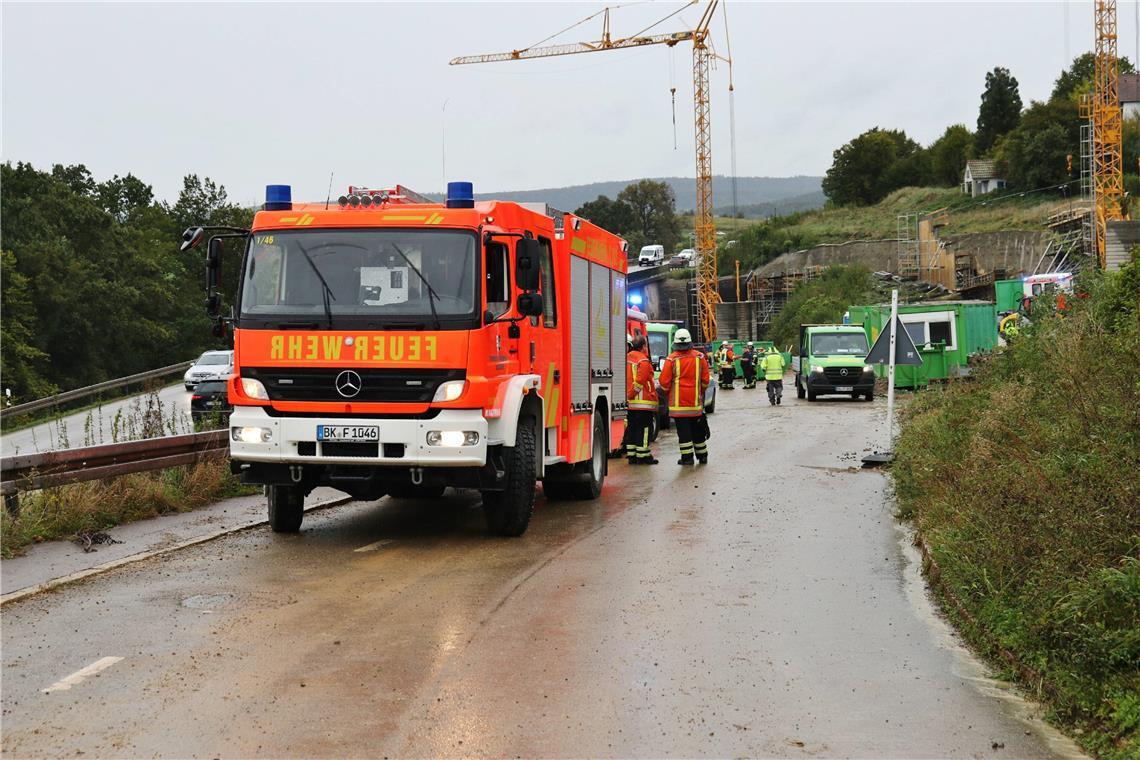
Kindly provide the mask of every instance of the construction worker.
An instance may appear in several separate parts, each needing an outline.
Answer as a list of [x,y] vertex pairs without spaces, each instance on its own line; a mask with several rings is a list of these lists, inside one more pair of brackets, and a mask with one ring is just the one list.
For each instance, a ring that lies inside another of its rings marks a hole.
[[757,357],[753,341],[748,341],[744,350],[741,356],[741,367],[745,389],[754,389],[756,384],[756,373]]
[[653,365],[646,353],[646,338],[639,334],[631,338],[627,359],[627,396],[628,406],[626,448],[629,465],[654,465],[660,462],[653,456],[649,446],[650,427],[658,408],[658,400],[654,377]]
[[721,344],[717,353],[717,363],[719,371],[719,384],[722,389],[730,390],[734,388],[735,370],[735,355],[729,342],[726,341]]
[[773,346],[761,361],[761,369],[764,373],[770,405],[780,405],[782,400],[782,391],[785,362],[781,353]]
[[712,378],[706,356],[693,348],[692,339],[688,329],[679,329],[674,336],[673,350],[665,360],[659,379],[662,391],[668,400],[669,416],[673,419],[676,426],[681,457],[677,464],[684,465],[694,464],[694,457],[702,464],[707,463],[708,455],[704,416],[704,393]]

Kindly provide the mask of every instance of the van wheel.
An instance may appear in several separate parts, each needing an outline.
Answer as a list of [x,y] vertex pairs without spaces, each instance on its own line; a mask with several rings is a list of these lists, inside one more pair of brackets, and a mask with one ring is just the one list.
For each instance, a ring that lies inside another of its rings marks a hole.
[[581,482],[573,483],[573,489],[576,497],[583,500],[590,500],[595,499],[600,495],[606,474],[606,437],[601,415],[595,415],[593,421],[593,432],[591,446],[591,455],[588,464],[587,479]]
[[817,399],[817,394],[807,389],[806,395],[808,402],[813,402]]
[[299,532],[304,516],[303,510],[304,494],[300,487],[291,485],[270,485],[267,490],[268,500],[268,521],[273,532],[282,533],[294,533]]
[[796,384],[796,393],[798,399],[804,399],[806,394],[804,388],[797,379]]
[[659,426],[658,421],[658,416],[655,412],[650,419],[649,428],[649,441],[654,443],[657,439],[659,430],[658,429]]
[[864,397],[865,401],[870,402],[874,400],[875,394],[873,389],[866,393]]
[[[504,452],[507,470],[507,484],[503,491],[483,491],[483,506],[488,532],[493,535],[512,537],[520,536],[526,531],[533,512],[536,484],[534,417],[520,418],[516,439],[516,445]],[[604,461],[605,451],[602,455]]]

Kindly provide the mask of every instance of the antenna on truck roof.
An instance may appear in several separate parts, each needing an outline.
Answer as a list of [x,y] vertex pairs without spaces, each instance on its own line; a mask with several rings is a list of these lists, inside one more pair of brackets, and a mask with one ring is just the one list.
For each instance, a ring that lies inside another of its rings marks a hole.
[[330,179],[326,201],[326,210],[328,210],[331,202],[331,188],[332,188],[334,172],[330,172]]

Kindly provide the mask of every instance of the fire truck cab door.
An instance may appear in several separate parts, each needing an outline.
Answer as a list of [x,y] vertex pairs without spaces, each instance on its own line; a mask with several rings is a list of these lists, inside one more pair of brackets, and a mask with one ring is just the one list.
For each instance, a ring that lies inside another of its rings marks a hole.
[[[566,375],[564,370],[563,319],[558,302],[560,284],[555,266],[551,240],[540,235],[538,239],[541,247],[540,268],[540,292],[543,297],[543,315],[526,320],[525,332],[529,333],[526,345],[520,345],[520,353],[526,352],[532,372],[541,378],[540,392],[544,399],[545,413],[544,428],[558,428],[561,418],[561,406],[565,399]],[[557,436],[547,434],[547,455],[555,455]]]

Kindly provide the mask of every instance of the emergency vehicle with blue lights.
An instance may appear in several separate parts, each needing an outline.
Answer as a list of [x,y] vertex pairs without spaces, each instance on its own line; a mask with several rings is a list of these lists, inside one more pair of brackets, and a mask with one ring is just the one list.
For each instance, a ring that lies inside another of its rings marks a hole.
[[[480,489],[489,532],[499,535],[521,535],[531,519],[539,480],[548,498],[596,498],[602,490],[610,450],[619,448],[627,412],[624,368],[627,328],[625,241],[582,218],[539,204],[474,200],[471,183],[449,183],[445,202],[433,202],[400,186],[386,190],[352,187],[334,203],[294,204],[289,186],[271,185],[250,229],[199,227],[185,231],[182,249],[196,248],[206,237],[207,311],[217,319],[216,333],[233,332],[234,372],[227,390],[234,409],[229,421],[231,466],[244,482],[266,486],[270,526],[281,533],[300,530],[305,497],[317,486],[330,485],[363,500],[383,496],[439,498],[447,487]],[[237,242],[241,248],[240,280],[231,317],[222,319],[219,289],[224,246]]]

